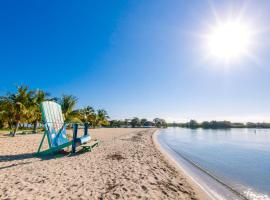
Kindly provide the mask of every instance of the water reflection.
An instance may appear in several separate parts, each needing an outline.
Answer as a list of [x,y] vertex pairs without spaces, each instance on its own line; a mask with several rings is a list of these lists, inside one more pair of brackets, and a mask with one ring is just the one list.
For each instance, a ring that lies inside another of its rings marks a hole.
[[250,196],[255,194],[260,195],[270,194],[270,129],[237,129],[215,130],[175,128],[169,128],[162,131],[159,137],[163,140],[175,150],[223,180],[234,187],[242,193]]

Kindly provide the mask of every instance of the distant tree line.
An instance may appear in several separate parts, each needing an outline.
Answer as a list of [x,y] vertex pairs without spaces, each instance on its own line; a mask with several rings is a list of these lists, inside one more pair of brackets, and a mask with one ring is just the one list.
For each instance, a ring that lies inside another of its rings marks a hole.
[[63,114],[64,116],[65,122],[89,123],[92,127],[105,126],[109,125],[109,117],[105,109],[99,109],[95,110],[93,107],[89,106],[79,109],[75,109],[78,100],[79,99],[72,95],[62,95],[60,98],[56,97],[51,97],[49,93],[41,90],[31,90],[26,86],[18,86],[16,93],[8,93],[4,96],[0,96],[0,129],[6,128],[10,130],[11,135],[15,136],[19,128],[20,129],[25,129],[25,126],[29,127],[29,124],[32,128],[34,133],[36,133],[38,126],[41,122],[42,118],[40,108],[40,103],[47,100],[51,101],[55,101],[61,105]]
[[123,127],[127,128],[130,127],[134,128],[145,127],[149,127],[166,128],[167,126],[167,124],[165,120],[164,119],[156,118],[152,121],[150,121],[144,118],[140,119],[136,117],[135,117],[131,119],[119,120],[113,120],[109,121],[109,123],[108,127],[116,127],[114,128]]
[[189,122],[183,123],[169,123],[168,126],[171,127],[181,127],[194,129],[198,128],[209,129],[220,129],[237,128],[270,128],[270,123],[254,123],[250,122],[244,123],[235,123],[228,121],[205,121],[201,123],[200,123],[195,120],[190,120]]

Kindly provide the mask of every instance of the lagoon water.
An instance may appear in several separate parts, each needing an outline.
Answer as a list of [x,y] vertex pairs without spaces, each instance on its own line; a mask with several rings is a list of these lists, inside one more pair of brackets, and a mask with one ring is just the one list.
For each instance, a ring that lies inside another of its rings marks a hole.
[[161,130],[158,136],[158,140],[182,157],[190,161],[206,171],[227,185],[240,193],[249,199],[270,199],[270,129],[237,129],[215,130],[176,128],[169,128],[167,129]]

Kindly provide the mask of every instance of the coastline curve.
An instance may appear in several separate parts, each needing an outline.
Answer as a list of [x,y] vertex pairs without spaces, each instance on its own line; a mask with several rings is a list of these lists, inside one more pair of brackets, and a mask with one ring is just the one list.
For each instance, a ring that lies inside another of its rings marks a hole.
[[173,165],[180,171],[184,173],[188,179],[192,182],[194,186],[198,186],[194,190],[205,193],[206,199],[221,200],[232,199],[247,200],[247,198],[227,184],[213,175],[209,172],[176,151],[167,144],[163,142],[158,139],[158,135],[161,133],[159,129],[153,133],[152,138],[153,142],[155,146],[162,154],[166,159],[169,162]]

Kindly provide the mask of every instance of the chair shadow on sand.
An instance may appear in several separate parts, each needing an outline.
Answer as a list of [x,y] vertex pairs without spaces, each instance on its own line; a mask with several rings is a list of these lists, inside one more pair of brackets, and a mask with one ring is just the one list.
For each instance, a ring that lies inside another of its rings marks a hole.
[[[39,156],[38,157],[36,153],[28,153],[12,155],[0,155],[0,170],[8,168],[10,168],[22,165],[30,164],[35,162],[39,162],[43,161],[48,160],[65,157],[70,157],[71,155],[70,153],[66,152],[61,152],[57,154],[51,154]],[[2,163],[8,164],[8,162],[12,162],[13,161],[18,161],[20,162],[10,164],[10,165],[1,166]],[[32,160],[27,160],[30,159]]]
[[[4,162],[4,165],[5,166],[0,166],[0,170],[17,166],[22,165],[33,163],[33,161],[27,161],[27,159],[35,158],[36,157],[35,154],[31,153],[23,153],[25,154],[8,155],[0,155],[0,164],[3,164]],[[20,162],[14,163],[14,162],[12,161],[18,161]],[[9,162],[13,162],[13,164],[9,164],[10,163]],[[6,164],[8,164],[10,165],[5,165]]]
[[[73,154],[69,152],[63,151],[61,151],[56,154],[38,155],[35,153],[27,153],[12,155],[0,155],[0,170],[8,168],[10,168],[22,165],[30,164],[36,162],[40,162],[42,161],[54,159],[68,157],[74,157],[87,152],[82,150],[84,149],[81,150],[76,152],[76,154]],[[12,162],[13,161],[20,161],[17,163],[13,163],[9,165],[3,166],[1,166],[1,162],[3,165],[3,163],[8,164],[8,162]],[[30,161],[27,159],[31,159]],[[35,160],[32,160],[33,159]]]

